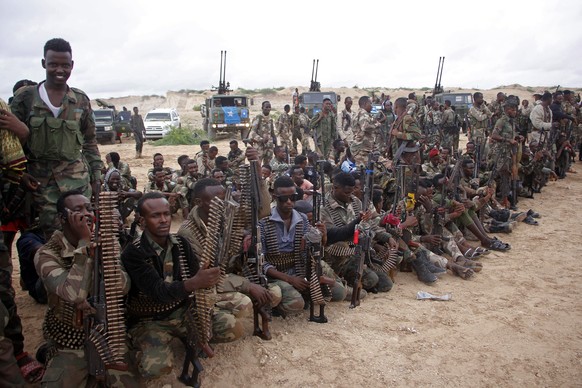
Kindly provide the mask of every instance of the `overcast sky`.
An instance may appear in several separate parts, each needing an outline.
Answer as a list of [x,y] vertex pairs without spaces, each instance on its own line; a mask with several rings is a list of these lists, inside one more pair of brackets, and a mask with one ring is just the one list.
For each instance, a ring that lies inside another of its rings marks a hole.
[[582,87],[582,73],[579,69],[582,57],[582,0],[542,1],[400,1],[397,6],[394,1],[247,1],[101,0],[97,1],[21,0],[6,2],[2,5],[0,68],[1,72],[0,97],[8,99],[15,81],[25,78],[40,81],[46,76],[40,64],[44,43],[50,38],[61,37],[71,42],[75,66],[68,84],[83,89],[91,98],[135,95],[164,94],[169,90],[208,89],[219,82],[220,50],[228,51],[226,77],[233,88],[242,87],[249,89],[283,86],[309,86],[313,58],[320,59],[318,79],[323,87],[424,87],[434,86],[439,56],[446,56],[442,85],[472,88],[488,88],[516,83],[531,86],[554,86]]

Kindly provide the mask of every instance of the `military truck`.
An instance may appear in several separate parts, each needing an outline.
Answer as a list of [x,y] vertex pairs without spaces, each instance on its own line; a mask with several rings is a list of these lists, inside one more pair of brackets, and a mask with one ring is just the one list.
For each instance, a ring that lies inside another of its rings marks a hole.
[[464,132],[466,132],[468,120],[468,114],[469,110],[473,105],[473,97],[471,93],[453,92],[449,91],[445,92],[441,84],[442,75],[445,57],[439,57],[439,64],[437,70],[437,75],[432,96],[439,104],[444,105],[445,101],[449,100],[457,115],[458,119],[458,123]]
[[320,84],[317,80],[318,64],[319,60],[313,59],[312,74],[310,85],[310,91],[299,94],[299,106],[305,108],[305,113],[311,118],[321,111],[324,99],[329,98],[331,101],[335,111],[337,112],[337,105],[341,98],[341,97],[334,92],[321,92],[320,88]]
[[96,99],[96,103],[101,108],[94,110],[96,132],[96,138],[99,143],[113,143],[117,140],[121,141],[121,137],[122,133],[130,132],[129,118],[125,115],[122,115],[117,112],[114,105],[109,104],[103,100],[99,99]]
[[230,95],[231,90],[229,83],[225,81],[226,57],[226,51],[221,51],[220,75],[218,87],[211,88],[218,93],[207,99],[200,109],[201,114],[204,119],[203,124],[203,129],[207,133],[209,140],[215,140],[218,135],[240,134],[241,138],[245,138],[250,130],[250,117],[248,104],[249,100],[247,96],[243,95]]

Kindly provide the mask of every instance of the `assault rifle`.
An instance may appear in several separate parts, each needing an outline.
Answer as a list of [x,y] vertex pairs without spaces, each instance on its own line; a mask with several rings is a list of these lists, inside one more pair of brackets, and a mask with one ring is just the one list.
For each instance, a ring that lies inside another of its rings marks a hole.
[[[309,282],[312,277],[311,271],[313,270],[312,261],[315,265],[315,276],[317,280],[317,284],[321,287],[322,297],[330,296],[331,292],[327,285],[320,285],[319,280],[323,274],[321,262],[323,255],[323,244],[320,242],[313,243],[308,241],[308,249],[309,261],[306,266],[308,270],[308,274],[307,278]],[[314,228],[321,218],[321,207],[324,203],[325,199],[325,175],[323,170],[326,160],[317,160],[317,166],[319,177],[319,185],[322,193],[317,192],[317,187],[314,187],[313,194],[312,226],[313,224]],[[317,317],[314,312],[315,308],[313,298],[310,298],[310,312],[309,321],[320,323],[324,323],[328,322],[327,318],[324,313],[325,307],[325,303],[319,304],[319,314]],[[315,285],[311,284],[312,288]]]
[[[364,266],[365,262],[370,262],[371,256],[372,231],[368,221],[358,223],[354,235],[353,241],[356,246],[356,256],[359,256],[357,271],[353,286],[353,292],[349,308],[356,308],[360,303],[360,293],[362,286],[362,281]],[[371,152],[368,156],[368,161],[366,169],[362,169],[362,173],[365,173],[365,182],[362,206],[362,211],[367,212],[372,205],[373,177],[373,158]]]
[[[255,272],[258,277],[259,284],[268,290],[268,281],[266,275],[263,270],[264,258],[264,254],[262,248],[261,231],[259,225],[259,214],[260,206],[259,202],[260,194],[260,183],[259,162],[254,160],[250,162],[250,182],[251,204],[251,221],[252,227],[251,246],[254,247],[254,257],[249,257],[248,262],[254,265]],[[254,328],[253,335],[259,336],[262,340],[270,340],[272,337],[269,328],[269,322],[272,318],[270,305],[259,306],[257,303],[253,303]],[[259,316],[261,322],[259,324]]]

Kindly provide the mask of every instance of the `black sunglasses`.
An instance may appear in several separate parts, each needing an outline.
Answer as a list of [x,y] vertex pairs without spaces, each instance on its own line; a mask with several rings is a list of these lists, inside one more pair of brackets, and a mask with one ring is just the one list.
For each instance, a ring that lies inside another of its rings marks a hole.
[[295,202],[301,199],[301,195],[297,193],[290,195],[274,195],[278,200],[278,201],[283,203],[289,201],[287,200],[292,200],[290,201]]

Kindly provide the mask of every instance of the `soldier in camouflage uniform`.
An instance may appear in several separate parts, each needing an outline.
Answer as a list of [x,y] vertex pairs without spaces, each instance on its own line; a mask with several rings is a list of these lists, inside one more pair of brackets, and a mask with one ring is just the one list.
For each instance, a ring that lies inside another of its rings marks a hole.
[[[391,131],[392,141],[392,155],[395,157],[399,148],[405,143],[405,147],[411,146],[421,138],[421,131],[415,119],[406,112],[406,98],[397,98],[394,104],[394,112],[398,118],[393,124]],[[397,163],[398,161],[394,159],[393,163]]]
[[454,151],[458,150],[459,136],[459,128],[456,122],[456,112],[452,109],[450,100],[445,100],[445,110],[442,115],[442,124],[443,138],[440,146],[452,148]]
[[285,148],[281,146],[277,146],[274,150],[274,158],[271,160],[270,165],[272,173],[272,179],[273,181],[280,176],[286,173],[293,166],[289,162],[289,157],[286,152]]
[[[174,359],[170,344],[174,338],[184,339],[193,328],[189,326],[187,316],[189,303],[196,303],[190,296],[195,290],[213,287],[218,283],[220,276],[220,268],[201,268],[198,260],[187,240],[182,237],[170,234],[171,218],[169,202],[159,193],[148,193],[142,197],[138,203],[139,220],[144,231],[140,239],[126,247],[121,256],[122,262],[131,278],[131,286],[127,306],[129,332],[133,345],[138,350],[136,358],[138,370],[142,376],[149,379],[170,373],[174,366]],[[182,265],[186,265],[191,277],[182,278]]]
[[198,166],[197,162],[193,159],[188,159],[184,162],[186,166],[187,175],[179,178],[175,187],[173,190],[174,192],[179,194],[179,197],[177,198],[180,208],[187,212],[183,217],[187,217],[191,207],[192,194],[193,188],[198,179]]
[[334,140],[338,138],[337,125],[337,119],[332,109],[333,105],[329,98],[325,98],[323,101],[323,107],[321,111],[311,119],[310,126],[315,142],[316,148],[323,158],[324,159],[329,159],[333,149],[332,144]]
[[[59,217],[64,231],[55,231],[47,244],[40,248],[35,257],[35,267],[47,290],[48,298],[48,308],[43,326],[44,337],[47,342],[47,368],[42,381],[43,386],[68,387],[85,387],[90,380],[84,348],[86,337],[82,316],[90,313],[91,307],[87,300],[91,293],[94,274],[94,266],[90,251],[94,213],[89,201],[80,190],[66,192],[61,195],[56,204]],[[109,369],[107,373],[107,384],[118,387],[139,386],[134,374],[128,371],[116,371]],[[129,280],[126,272],[121,268],[119,280],[120,289],[125,295],[129,288]]]
[[499,92],[496,96],[496,100],[493,100],[489,106],[489,108],[492,113],[492,115],[489,128],[492,128],[496,123],[499,118],[501,118],[504,113],[503,108],[504,103],[506,98],[506,96],[503,92]]
[[[303,135],[304,131],[304,127],[302,127],[300,119],[300,108],[297,104],[294,108],[294,113],[291,115],[290,122],[292,137],[292,148],[294,153],[298,155],[298,150],[297,146],[298,142],[302,143]],[[301,150],[304,151],[303,145]]]
[[[342,172],[334,176],[333,189],[326,194],[325,203],[321,209],[321,221],[325,223],[327,228],[340,228],[350,224],[356,225],[359,221],[359,217],[362,210],[361,201],[353,194],[356,182],[352,174]],[[349,286],[353,287],[359,260],[359,256],[355,254],[356,248],[352,241],[340,241],[326,247],[324,259],[338,275],[344,278]],[[362,288],[368,290],[378,287],[378,291],[389,291],[392,287],[392,283],[388,277],[365,267],[362,279]]]
[[476,148],[480,149],[479,153],[483,160],[486,154],[487,137],[487,133],[489,126],[489,121],[492,117],[492,113],[484,102],[482,93],[476,92],[473,96],[474,103],[468,112],[470,127],[470,141],[474,142]]
[[514,167],[512,161],[512,157],[517,157],[518,147],[518,142],[516,139],[516,133],[514,120],[517,114],[517,102],[512,99],[505,102],[503,116],[497,120],[490,137],[491,149],[491,159],[495,164],[497,173],[500,179],[500,184],[501,202],[504,206],[508,206],[508,199],[510,188],[510,182],[512,178],[512,170]]
[[348,143],[348,145],[352,143],[354,139],[353,126],[353,119],[354,113],[351,109],[353,102],[352,97],[346,97],[344,100],[345,109],[341,113],[341,126],[338,132],[341,139]]
[[[305,235],[314,233],[306,215],[294,210],[295,202],[300,199],[297,193],[295,184],[291,178],[283,176],[278,178],[274,184],[274,195],[277,205],[271,209],[271,215],[262,219],[259,223],[262,243],[265,260],[263,271],[269,278],[269,282],[280,287],[282,298],[277,307],[282,314],[298,313],[303,310],[304,302],[302,294],[308,294],[311,285],[306,279],[306,250],[302,249]],[[340,295],[345,298],[345,291],[342,284],[334,278],[323,275],[322,282],[330,286],[332,295]],[[322,224],[318,228],[324,244],[325,242],[325,228]]]
[[382,124],[375,119],[370,113],[372,109],[372,103],[370,97],[364,96],[359,99],[359,109],[352,122],[354,135],[354,141],[350,147],[356,166],[363,166],[367,164],[368,160],[368,155],[378,149],[378,147],[375,142],[376,140],[376,135],[379,131]]
[[238,143],[236,140],[232,140],[229,142],[230,150],[227,156],[228,162],[228,166],[234,173],[233,182],[238,183],[239,179],[238,178],[239,168],[244,162],[246,158],[244,152],[238,147]]
[[257,115],[252,122],[251,129],[249,136],[253,143],[253,145],[259,153],[259,158],[263,164],[269,164],[269,162],[273,156],[273,149],[275,145],[276,138],[275,136],[273,119],[269,116],[271,109],[271,105],[269,101],[264,101],[262,104],[262,114]]
[[524,99],[519,109],[518,124],[519,134],[525,138],[527,138],[529,133],[531,132],[531,127],[532,125],[530,119],[530,115],[533,108],[529,103],[528,99]]
[[40,226],[48,238],[59,227],[56,215],[56,202],[61,193],[73,189],[81,189],[86,196],[90,197],[93,188],[97,190],[101,182],[101,172],[103,165],[96,142],[94,117],[88,96],[81,90],[69,87],[66,82],[73,68],[73,63],[70,44],[62,39],[52,39],[45,44],[42,64],[46,71],[46,79],[37,86],[28,86],[20,89],[12,101],[11,108],[16,117],[29,127],[29,135],[26,139],[26,144],[28,163],[28,172],[40,182],[40,190],[34,194],[34,204],[40,215],[39,220]]
[[[240,319],[249,315],[252,310],[252,303],[249,296],[261,303],[280,301],[280,291],[276,286],[269,291],[257,284],[250,283],[248,279],[233,273],[227,268],[227,275],[222,285],[222,289],[217,295],[217,301],[214,306],[213,321],[213,342],[228,342],[233,341],[241,337],[244,331]],[[201,179],[194,188],[194,202],[195,206],[179,229],[178,234],[188,240],[196,255],[201,257],[205,249],[210,249],[207,245],[207,226],[210,213],[210,203],[215,196],[224,199],[226,190],[215,179]]]
[[310,127],[310,120],[309,116],[305,112],[305,108],[301,106],[299,116],[299,126],[302,133],[301,143],[302,149],[302,154],[306,155],[312,152],[311,143],[315,144],[313,138],[312,133]]
[[285,147],[290,148],[292,147],[291,138],[291,116],[289,115],[290,109],[290,105],[284,105],[284,111],[279,117],[276,124],[278,135],[280,139],[281,146]]

